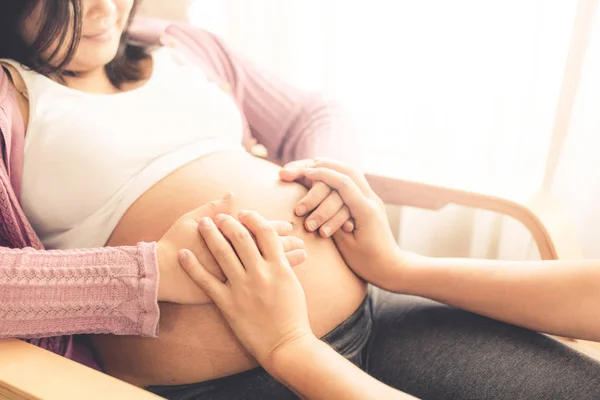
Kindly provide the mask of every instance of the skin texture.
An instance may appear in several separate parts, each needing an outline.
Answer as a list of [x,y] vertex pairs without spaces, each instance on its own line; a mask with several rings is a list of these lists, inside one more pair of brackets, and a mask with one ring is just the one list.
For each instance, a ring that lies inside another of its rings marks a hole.
[[[384,205],[370,187],[362,174],[346,165],[324,160],[305,160],[288,164],[280,172],[280,178],[286,182],[298,181],[310,186],[312,182],[325,184],[341,196],[353,219],[353,229],[342,229],[335,232],[333,237],[339,249],[347,264],[365,280],[385,289],[392,290],[388,278],[398,269],[397,260],[398,248],[389,227]],[[336,171],[334,167],[344,172]],[[310,190],[307,196],[311,194]]]
[[272,226],[256,213],[246,211],[239,214],[239,222],[227,215],[218,215],[214,222],[207,217],[200,220],[200,232],[227,277],[225,284],[216,278],[187,250],[180,251],[181,263],[185,270],[214,301],[241,342],[269,373],[303,398],[314,400],[337,398],[352,399],[410,399],[414,398],[378,381],[362,371],[313,335],[310,328],[304,294],[302,287],[284,256],[283,249]]
[[[205,242],[198,234],[198,220],[214,218],[219,214],[233,214],[237,208],[233,194],[228,194],[222,199],[209,203],[181,216],[157,243],[157,253],[160,277],[158,295],[159,301],[163,301],[181,304],[204,304],[212,301],[199,286],[194,283],[180,267],[178,256],[179,249],[188,248],[196,258],[197,256],[212,274],[222,280],[226,279],[216,261],[207,247]],[[276,235],[287,262],[294,266],[302,264],[306,258],[306,254],[303,249],[304,243],[301,239],[290,235],[293,231],[292,225],[285,221],[267,221],[268,225]]]
[[[307,189],[296,183],[282,183],[278,177],[280,167],[240,151],[216,153],[202,157],[173,172],[146,192],[131,206],[118,224],[107,245],[114,246],[157,240],[183,214],[189,210],[218,198],[228,191],[234,192],[241,209],[256,211],[266,219],[291,222],[294,227],[292,235],[302,239],[306,253],[306,261],[293,269],[305,292],[309,319],[314,334],[319,337],[326,334],[350,316],[365,299],[365,285],[346,265],[331,238],[323,238],[304,229],[304,219],[294,215],[294,208],[307,193]],[[112,375],[137,385],[154,385],[194,383],[229,375],[255,367],[257,363],[235,336],[217,307],[211,302],[200,306],[188,306],[165,303],[160,304],[161,315],[159,337],[155,339],[115,336],[95,336],[93,340],[104,368]]]
[[296,215],[302,217],[306,217],[304,225],[308,232],[317,232],[323,237],[329,237],[335,232],[342,228],[349,233],[355,228],[348,208],[344,203],[337,191],[322,182],[313,182],[302,177],[296,176],[296,171],[300,171],[304,168],[312,164],[315,160],[302,160],[287,164],[285,169],[281,171],[282,179],[290,182],[295,181],[297,177],[298,182],[310,189],[306,196],[300,200],[295,208]]
[[[355,221],[356,227],[353,233],[338,231],[334,236],[338,248],[351,268],[361,277],[377,286],[399,293],[404,293],[425,297],[489,317],[538,331],[561,336],[600,341],[600,320],[597,316],[600,299],[600,261],[596,260],[510,262],[506,261],[425,257],[401,251],[395,244],[389,231],[384,209],[381,202],[369,187],[363,175],[349,166],[330,160],[309,161],[307,167],[300,171],[295,165],[284,168],[280,175],[287,180],[302,179],[321,182],[338,191]],[[370,264],[355,261],[374,256]],[[387,254],[383,258],[376,254]]]

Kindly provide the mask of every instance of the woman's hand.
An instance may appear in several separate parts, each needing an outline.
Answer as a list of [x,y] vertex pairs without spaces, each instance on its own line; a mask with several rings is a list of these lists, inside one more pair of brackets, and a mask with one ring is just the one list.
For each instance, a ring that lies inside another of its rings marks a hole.
[[354,228],[351,233],[345,229],[337,231],[333,236],[335,242],[346,263],[360,276],[367,281],[385,289],[391,289],[391,285],[398,277],[409,256],[399,249],[389,227],[384,204],[370,187],[363,174],[349,166],[332,160],[317,159],[304,161],[306,166],[302,169],[296,168],[295,175],[311,182],[325,184],[340,195],[354,222]]
[[[224,281],[225,277],[198,230],[198,222],[203,218],[214,218],[218,214],[234,214],[237,210],[234,198],[230,193],[222,199],[212,202],[183,215],[171,227],[157,243],[157,253],[159,268],[159,287],[158,300],[182,304],[204,304],[212,301],[189,277],[182,269],[179,260],[179,251],[183,248],[191,250],[204,266],[215,276]],[[303,241],[293,236],[289,236],[292,232],[293,228],[290,223],[282,221],[268,222],[276,233],[290,263],[294,266],[304,262],[304,253],[295,251],[303,247]]]
[[[271,224],[254,212],[243,212],[239,214],[239,222],[230,216],[221,214],[213,222],[209,217],[200,220],[200,233],[227,278],[225,283],[214,277],[202,263],[188,249],[180,252],[182,266],[189,275],[211,298],[221,311],[240,341],[256,360],[268,370],[272,367],[273,357],[278,351],[297,341],[314,338],[309,325],[306,302],[303,290],[284,253],[284,249],[276,231]],[[305,250],[295,250],[296,254]]]
[[284,181],[289,182],[298,181],[310,190],[299,202],[295,209],[296,215],[300,217],[308,215],[305,221],[305,227],[309,232],[314,232],[318,231],[322,237],[329,237],[342,228],[347,232],[351,232],[355,228],[350,217],[350,212],[338,192],[322,182],[314,182],[304,177],[302,171],[314,164],[315,160],[302,160],[286,164],[280,172],[280,178]]

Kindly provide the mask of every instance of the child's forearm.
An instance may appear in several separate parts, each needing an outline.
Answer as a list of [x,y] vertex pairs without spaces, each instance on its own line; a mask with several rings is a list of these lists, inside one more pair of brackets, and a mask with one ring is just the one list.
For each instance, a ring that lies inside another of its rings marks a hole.
[[563,336],[600,341],[600,260],[514,262],[489,260],[433,258],[416,256],[405,263],[395,280],[397,284],[394,291],[425,297],[496,319],[538,331]]
[[311,338],[290,344],[284,349],[278,350],[278,354],[274,358],[272,365],[265,367],[269,373],[304,399],[310,400],[341,399],[375,399],[406,400],[415,399],[412,396],[402,393],[378,381],[361,370],[337,353],[325,343],[315,338]]

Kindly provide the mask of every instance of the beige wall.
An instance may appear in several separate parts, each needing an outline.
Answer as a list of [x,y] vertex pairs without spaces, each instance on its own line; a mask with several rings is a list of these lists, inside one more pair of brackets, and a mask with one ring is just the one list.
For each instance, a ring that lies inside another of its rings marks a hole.
[[187,10],[189,6],[194,0],[142,0],[141,4],[140,13],[144,15],[170,19],[187,20]]

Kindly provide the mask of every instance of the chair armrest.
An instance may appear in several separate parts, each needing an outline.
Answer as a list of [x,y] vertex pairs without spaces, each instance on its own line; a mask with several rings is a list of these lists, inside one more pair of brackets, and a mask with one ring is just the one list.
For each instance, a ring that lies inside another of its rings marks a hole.
[[19,340],[0,340],[0,399],[11,399],[78,400],[83,399],[90,400],[121,399],[144,400],[155,400],[161,398],[148,392],[45,350]]
[[495,196],[400,179],[371,174],[365,174],[370,185],[380,198],[387,204],[401,205],[434,210],[439,210],[449,204],[453,204],[495,212],[512,217],[524,225],[532,235],[542,259],[578,259],[582,258],[581,246],[577,241],[575,232],[569,220],[561,213],[559,203],[551,194],[539,191],[521,202]]

